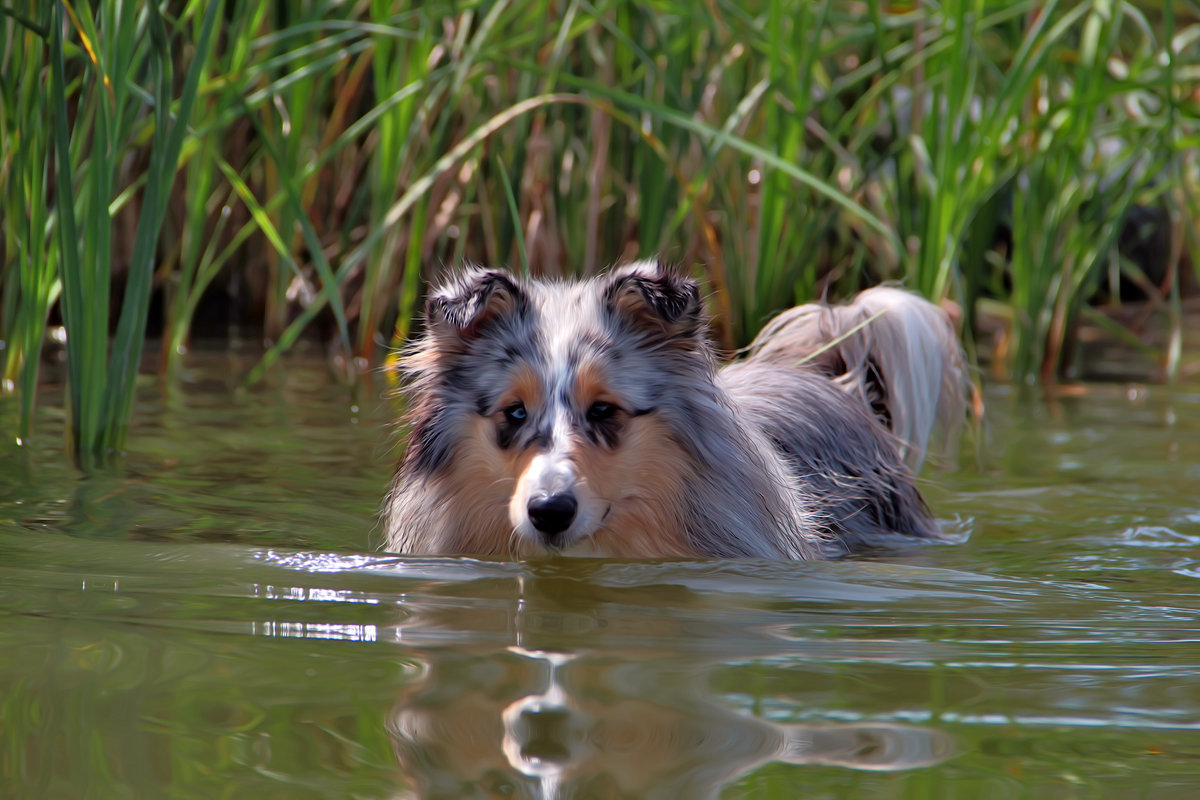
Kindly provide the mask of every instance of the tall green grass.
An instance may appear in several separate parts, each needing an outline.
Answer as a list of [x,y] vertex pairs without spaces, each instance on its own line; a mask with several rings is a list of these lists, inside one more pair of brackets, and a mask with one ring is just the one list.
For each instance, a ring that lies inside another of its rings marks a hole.
[[[55,187],[54,207],[58,218],[62,314],[67,333],[68,384],[71,407],[71,445],[77,459],[84,467],[106,462],[122,446],[132,410],[134,389],[142,352],[158,242],[190,114],[222,4],[209,4],[175,108],[174,62],[164,21],[156,4],[138,5],[108,0],[94,9],[85,4],[52,3],[48,21]],[[127,187],[118,184],[118,170],[135,138],[149,138],[148,166],[138,178],[142,193],[130,249],[120,313],[110,341],[108,311],[113,251],[113,206],[128,199]],[[81,82],[73,119],[70,114],[64,38],[65,16],[80,39],[90,64],[70,78]]]
[[[0,184],[3,194],[4,251],[3,289],[0,340],[4,342],[3,377],[5,391],[17,391],[20,396],[20,416],[18,438],[28,437],[32,431],[32,412],[38,384],[39,365],[50,309],[60,291],[56,270],[57,254],[53,232],[51,140],[53,122],[44,100],[47,50],[44,44],[51,18],[49,8],[30,6],[28,16],[12,16],[4,32],[4,68],[0,73],[0,130],[5,132],[0,153]],[[28,77],[20,82],[13,79],[18,72]],[[24,209],[26,213],[12,213],[14,209]]]
[[[261,2],[145,4],[122,0],[8,2],[0,8],[0,167],[5,201],[1,317],[6,385],[23,397],[22,436],[28,433],[45,329],[60,317],[66,328],[74,445],[81,464],[99,463],[119,451],[142,355],[150,300],[160,296],[161,362],[171,369],[194,336],[224,333],[196,323],[200,312],[232,304],[240,328],[260,329],[269,348],[249,380],[257,379],[305,334],[327,340],[347,376],[371,367],[409,331],[426,282],[466,259],[549,275],[591,274],[620,259],[655,253],[692,266],[706,279],[718,337],[727,349],[743,344],[775,310],[818,296],[841,297],[879,280],[898,280],[934,299],[959,302],[971,337],[981,300],[1008,319],[995,350],[995,370],[1020,381],[1054,381],[1068,369],[1071,338],[1081,316],[1104,321],[1095,304],[1134,284],[1179,328],[1181,278],[1196,260],[1198,101],[1200,11],[1188,1],[1153,10],[1118,0],[839,2],[828,0],[633,4],[611,0],[541,0],[537,2]],[[1136,263],[1122,245],[1131,213],[1156,209],[1172,244],[1159,265]],[[1178,336],[1164,357],[1167,368],[1179,365]]]

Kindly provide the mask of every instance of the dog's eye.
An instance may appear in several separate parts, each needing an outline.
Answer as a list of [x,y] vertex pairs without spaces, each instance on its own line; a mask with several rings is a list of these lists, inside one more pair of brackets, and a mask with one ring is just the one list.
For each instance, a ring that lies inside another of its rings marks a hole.
[[523,403],[516,403],[504,409],[504,413],[506,421],[514,426],[522,424],[527,418],[527,411]]
[[611,419],[618,412],[618,407],[612,404],[600,401],[592,403],[586,413],[587,420],[592,423],[600,423]]

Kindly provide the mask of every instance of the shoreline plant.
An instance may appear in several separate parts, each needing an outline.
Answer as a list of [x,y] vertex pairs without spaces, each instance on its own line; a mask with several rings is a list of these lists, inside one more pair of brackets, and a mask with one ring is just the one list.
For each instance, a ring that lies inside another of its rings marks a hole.
[[1011,381],[1052,383],[1067,370],[1073,330],[1086,317],[1136,341],[1097,308],[1135,290],[1170,322],[1164,374],[1173,375],[1180,358],[1181,291],[1197,260],[1200,168],[1200,6],[1176,0],[1155,7],[1117,0],[993,2],[974,0],[712,2],[588,0],[405,3],[398,0],[143,3],[130,0],[0,0],[0,326],[5,390],[20,395],[20,438],[31,434],[39,361],[48,330],[65,329],[73,455],[87,469],[120,456],[147,339],[161,339],[156,369],[171,375],[192,337],[219,334],[232,322],[261,331],[268,349],[247,380],[256,380],[304,335],[327,339],[351,371],[378,365],[409,332],[425,282],[463,260],[514,266],[545,275],[591,274],[618,260],[657,253],[694,268],[706,280],[720,344],[734,350],[776,310],[820,296],[837,298],[887,279],[961,306],[969,342],[982,304],[1007,319],[993,367]]

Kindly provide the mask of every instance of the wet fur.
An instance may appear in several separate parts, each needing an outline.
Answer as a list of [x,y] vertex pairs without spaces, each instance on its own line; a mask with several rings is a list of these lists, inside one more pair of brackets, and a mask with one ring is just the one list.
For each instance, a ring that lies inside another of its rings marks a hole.
[[[744,359],[717,370],[696,282],[652,262],[639,262],[597,279],[567,283],[525,281],[499,270],[467,269],[429,296],[425,329],[402,358],[408,395],[408,446],[383,507],[387,550],[408,553],[526,556],[546,549],[624,557],[809,558],[859,548],[886,534],[933,538],[938,532],[912,477],[939,416],[952,419],[962,413],[963,362],[953,329],[941,310],[900,289],[873,289],[866,301],[843,307],[812,305],[786,311],[764,329]],[[546,535],[531,522],[530,504],[538,497],[570,493],[579,507],[566,531]]]

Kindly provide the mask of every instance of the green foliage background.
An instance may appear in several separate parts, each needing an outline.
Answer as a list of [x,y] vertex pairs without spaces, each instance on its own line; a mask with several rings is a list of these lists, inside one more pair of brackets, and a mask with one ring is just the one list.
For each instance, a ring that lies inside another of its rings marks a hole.
[[[718,337],[727,348],[745,342],[773,311],[818,296],[840,297],[880,280],[898,280],[934,299],[960,304],[970,338],[981,299],[1006,320],[996,365],[1015,380],[1055,379],[1077,320],[1121,284],[1137,286],[1173,323],[1166,367],[1179,361],[1180,275],[1195,264],[1200,92],[1200,11],[1194,3],[779,0],[466,2],[133,2],[129,0],[4,0],[0,7],[0,187],[4,192],[0,321],[5,388],[22,395],[22,436],[29,435],[43,341],[59,320],[65,325],[74,452],[82,465],[103,463],[121,449],[152,303],[162,332],[159,366],[169,373],[195,333],[197,310],[229,296],[272,344],[251,381],[309,330],[332,338],[352,369],[372,366],[408,332],[425,281],[465,259],[550,275],[590,274],[624,258],[653,254],[693,267],[707,282]],[[1151,263],[1123,257],[1139,236],[1161,242]]]

